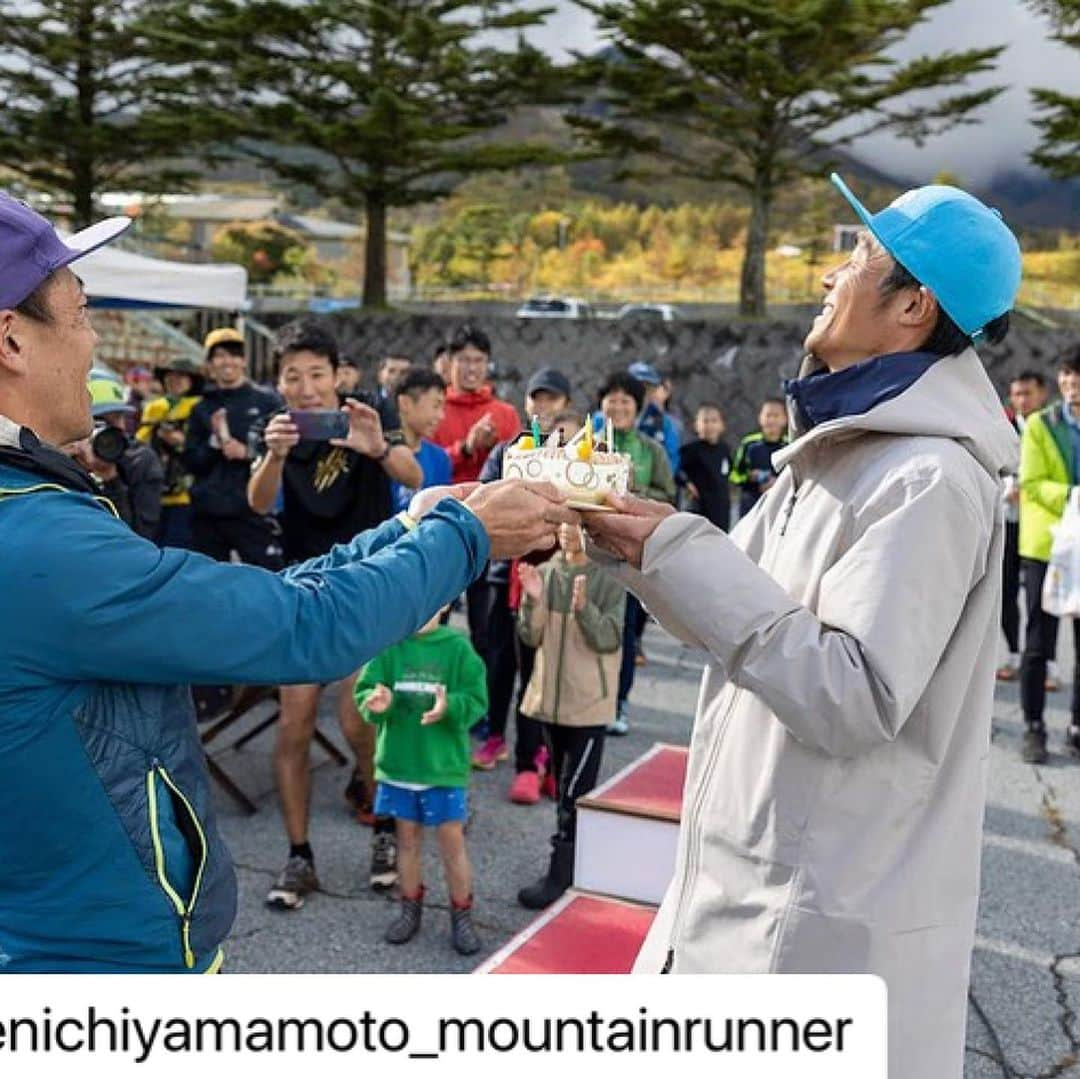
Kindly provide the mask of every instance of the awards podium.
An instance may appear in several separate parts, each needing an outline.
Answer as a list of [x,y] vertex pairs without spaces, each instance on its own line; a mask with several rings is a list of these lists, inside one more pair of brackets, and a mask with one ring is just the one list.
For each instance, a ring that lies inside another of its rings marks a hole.
[[476,973],[512,974],[517,973],[629,973],[674,870],[688,753],[685,747],[658,744],[578,802],[577,840],[573,888],[478,968]]

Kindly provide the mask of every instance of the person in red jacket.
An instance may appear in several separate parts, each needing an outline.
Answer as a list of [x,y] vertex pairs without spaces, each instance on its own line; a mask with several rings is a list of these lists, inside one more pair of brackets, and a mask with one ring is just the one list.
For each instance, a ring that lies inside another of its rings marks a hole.
[[[491,347],[489,338],[482,330],[466,323],[454,333],[447,346],[449,357],[449,386],[446,394],[444,418],[431,439],[449,453],[452,466],[452,482],[456,484],[477,481],[484,463],[495,445],[513,438],[522,431],[520,416],[512,405],[497,398],[489,382]],[[465,595],[470,638],[477,653],[488,663],[488,611],[490,603],[490,589],[485,574],[470,586]]]
[[447,393],[444,419],[432,439],[450,453],[454,484],[477,481],[483,465],[493,446],[518,434],[521,430],[520,416],[512,405],[499,399],[488,382],[491,348],[487,334],[475,327],[465,324],[455,333],[448,346],[450,359],[450,385]]

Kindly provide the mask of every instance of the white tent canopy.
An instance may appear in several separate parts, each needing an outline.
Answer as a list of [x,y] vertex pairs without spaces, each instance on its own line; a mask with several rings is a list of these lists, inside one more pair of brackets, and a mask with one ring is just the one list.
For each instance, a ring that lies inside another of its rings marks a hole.
[[157,306],[241,310],[247,303],[247,271],[241,266],[233,264],[191,264],[153,258],[106,246],[77,261],[72,268],[83,281],[88,298],[113,306]]

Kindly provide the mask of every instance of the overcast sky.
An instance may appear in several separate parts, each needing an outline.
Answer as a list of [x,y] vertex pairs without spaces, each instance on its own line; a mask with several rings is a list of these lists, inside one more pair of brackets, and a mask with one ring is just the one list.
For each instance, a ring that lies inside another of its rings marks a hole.
[[[1027,91],[1033,85],[1045,85],[1080,94],[1080,59],[1076,52],[1048,40],[1046,24],[1034,15],[1018,0],[955,0],[932,15],[927,24],[912,33],[902,55],[908,56],[948,48],[956,50],[1002,44],[1009,45],[995,72],[974,85],[1007,85],[1011,88],[982,111],[983,122],[975,126],[962,128],[933,140],[921,149],[887,135],[865,140],[853,149],[860,157],[914,181],[925,181],[941,169],[949,169],[968,182],[984,181],[1001,172],[1030,168],[1025,157],[1037,139],[1030,123],[1030,101]],[[602,43],[590,17],[569,0],[549,0],[559,10],[533,40],[556,53],[572,48],[588,51]]]

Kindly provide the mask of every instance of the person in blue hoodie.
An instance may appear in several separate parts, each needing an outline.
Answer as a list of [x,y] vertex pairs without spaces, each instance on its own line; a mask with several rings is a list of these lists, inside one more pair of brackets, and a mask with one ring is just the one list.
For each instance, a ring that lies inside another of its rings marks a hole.
[[[236,878],[213,817],[208,779],[187,684],[327,682],[340,679],[415,630],[481,574],[489,557],[514,557],[536,547],[553,547],[559,521],[577,519],[550,489],[509,482],[424,493],[408,513],[278,574],[259,567],[220,563],[191,551],[158,548],[123,525],[88,474],[57,448],[88,436],[92,427],[86,382],[96,341],[85,294],[69,264],[122,233],[130,219],[110,218],[62,242],[48,222],[25,205],[0,192],[0,549],[0,588],[5,614],[0,630],[0,969],[6,972],[210,972],[218,970],[236,906]],[[352,407],[353,424],[368,422],[365,406]]]

